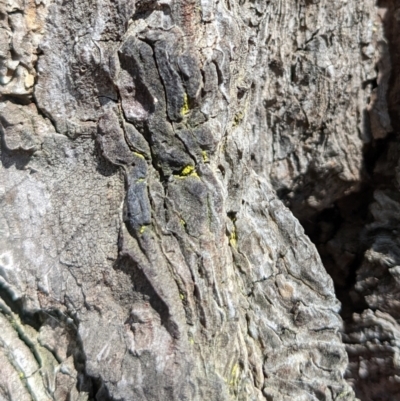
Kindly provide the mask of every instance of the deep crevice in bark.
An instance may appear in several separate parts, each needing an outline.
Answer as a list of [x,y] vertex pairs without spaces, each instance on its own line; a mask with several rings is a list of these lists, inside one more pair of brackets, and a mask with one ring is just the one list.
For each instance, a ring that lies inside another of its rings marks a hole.
[[[377,127],[372,119],[367,130],[371,136],[370,142],[363,146],[363,172],[359,190],[336,200],[332,206],[316,213],[312,216],[302,216],[300,207],[292,210],[317,248],[326,269],[334,281],[336,294],[342,304],[341,313],[344,323],[343,334],[349,356],[350,363],[346,377],[352,384],[356,394],[362,401],[377,400],[390,400],[400,393],[400,386],[393,378],[398,372],[389,347],[394,347],[392,337],[396,338],[396,301],[397,289],[396,278],[390,270],[400,262],[397,252],[397,213],[394,205],[398,204],[398,176],[399,134],[400,130],[398,93],[399,55],[398,23],[396,19],[396,4],[392,1],[378,1],[377,6],[385,8],[386,12],[382,19],[390,60],[391,71],[386,93],[387,111],[390,117],[391,132],[387,131],[383,138],[381,132],[373,132]],[[380,319],[388,319],[389,315],[394,318],[389,329]],[[380,253],[381,260],[371,260],[370,251]],[[379,84],[374,80],[365,82],[366,85],[379,89]],[[387,200],[379,200],[379,193],[387,196]],[[377,67],[381,66],[386,61],[382,59],[377,62]],[[278,193],[284,202],[286,193]],[[369,348],[369,344],[376,344],[377,349]],[[378,113],[382,105],[377,105]],[[387,347],[384,352],[379,347]],[[370,110],[374,107],[372,102]]]
[[334,281],[337,296],[342,304],[341,314],[344,320],[348,320],[353,312],[360,313],[367,308],[366,302],[353,291],[356,283],[356,273],[362,262],[365,252],[371,244],[368,238],[366,226],[374,221],[369,209],[373,199],[374,190],[387,187],[390,183],[387,178],[374,172],[376,164],[386,159],[390,145],[395,138],[395,134],[390,134],[386,138],[372,141],[364,147],[364,161],[363,166],[365,170],[364,178],[359,191],[344,196],[334,202],[332,206],[304,219],[298,210],[294,212],[311,240],[316,246],[327,271]]

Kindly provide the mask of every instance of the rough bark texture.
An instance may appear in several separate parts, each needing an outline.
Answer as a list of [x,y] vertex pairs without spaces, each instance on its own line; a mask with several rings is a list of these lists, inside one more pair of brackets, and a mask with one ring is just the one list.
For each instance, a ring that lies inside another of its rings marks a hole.
[[[400,392],[398,304],[400,246],[396,229],[400,221],[398,116],[399,14],[395,1],[265,0],[0,0],[0,122],[1,144],[0,201],[0,400],[258,400],[392,400]],[[344,327],[333,284],[343,305]]]

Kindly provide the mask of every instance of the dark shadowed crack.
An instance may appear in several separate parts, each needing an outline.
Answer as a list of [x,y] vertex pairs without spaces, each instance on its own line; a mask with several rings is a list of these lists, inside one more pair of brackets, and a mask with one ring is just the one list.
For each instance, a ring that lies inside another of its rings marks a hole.
[[[377,96],[371,98],[363,128],[369,133],[370,139],[364,144],[362,172],[357,191],[337,199],[328,207],[311,215],[307,209],[303,215],[301,208],[295,206],[292,210],[317,248],[326,269],[334,281],[336,294],[342,304],[341,315],[344,321],[343,337],[349,357],[349,366],[346,376],[361,401],[391,400],[400,395],[400,385],[395,378],[399,373],[396,363],[397,343],[400,315],[396,301],[400,290],[396,270],[400,260],[398,240],[400,198],[399,194],[400,114],[400,103],[398,94],[400,89],[400,46],[398,18],[400,9],[394,0],[381,0],[377,4],[381,9],[381,18],[387,42],[377,43],[388,50],[381,51],[382,58],[377,62],[378,78],[380,69],[391,71],[390,76],[367,81]],[[390,118],[390,129],[384,130],[378,119],[386,113]],[[288,191],[281,191],[277,193],[290,208],[287,198]],[[317,181],[324,177],[312,176]],[[298,194],[302,194],[302,188],[297,188]],[[327,180],[325,186],[332,184]]]

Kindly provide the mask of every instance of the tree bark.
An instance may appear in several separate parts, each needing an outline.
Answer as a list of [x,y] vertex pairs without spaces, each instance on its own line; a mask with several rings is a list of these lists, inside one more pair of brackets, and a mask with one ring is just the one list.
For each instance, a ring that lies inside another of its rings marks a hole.
[[[327,249],[326,240],[312,232],[324,211],[364,189],[369,175],[365,148],[374,146],[395,128],[387,95],[393,67],[383,11],[372,1],[252,0],[35,0],[1,0],[0,5],[0,130],[1,134],[0,227],[0,400],[258,400],[355,400],[352,384],[364,401],[381,395],[385,383],[392,383],[392,395],[398,390],[396,370],[378,374],[362,336],[370,332],[367,314],[386,313],[397,331],[396,313],[382,301],[355,319],[345,336],[352,363],[344,380],[348,359],[341,333],[343,326],[333,282],[302,225],[315,240],[321,254],[336,260],[327,266],[339,291],[347,291],[351,269],[344,252],[348,229],[342,227],[339,246]],[[377,392],[370,396],[364,380],[368,375],[382,380]],[[366,221],[347,221],[359,234]],[[389,352],[399,352],[394,340]],[[364,287],[358,297],[371,295]],[[394,4],[384,5],[396,13]]]

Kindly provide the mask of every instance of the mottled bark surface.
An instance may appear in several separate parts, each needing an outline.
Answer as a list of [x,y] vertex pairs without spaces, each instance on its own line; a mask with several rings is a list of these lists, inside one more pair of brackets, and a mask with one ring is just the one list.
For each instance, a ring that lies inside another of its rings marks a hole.
[[158,0],[0,0],[0,131],[1,135],[0,208],[0,400],[276,400],[392,400],[400,390],[398,371],[398,262],[397,227],[399,219],[397,112],[398,13],[395,0],[376,5],[374,1]]

